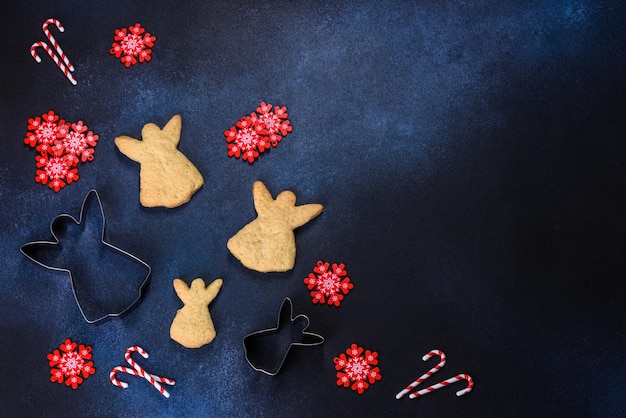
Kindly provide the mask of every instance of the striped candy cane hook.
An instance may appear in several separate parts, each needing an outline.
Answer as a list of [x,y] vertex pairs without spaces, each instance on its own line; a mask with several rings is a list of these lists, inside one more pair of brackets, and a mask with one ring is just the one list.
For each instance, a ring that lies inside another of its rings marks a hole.
[[125,355],[126,360],[133,368],[129,368],[124,366],[116,366],[110,373],[110,379],[111,383],[119,387],[126,388],[128,387],[128,383],[118,380],[115,376],[117,372],[121,372],[144,378],[154,386],[161,394],[167,398],[171,395],[159,384],[162,383],[169,385],[174,385],[176,381],[170,379],[148,373],[131,358],[132,352],[137,352],[145,358],[149,357],[148,353],[142,348],[138,346],[131,346],[126,350]]
[[436,384],[421,390],[415,392],[410,394],[409,398],[413,399],[423,395],[431,392],[437,389],[445,387],[453,383],[463,380],[467,380],[467,387],[463,389],[456,392],[456,396],[461,396],[471,391],[473,387],[473,380],[470,375],[464,374],[460,374],[456,376],[446,380],[440,382]]
[[64,32],[64,28],[59,20],[51,18],[44,22],[42,29],[52,46],[56,51],[70,71],[73,72],[74,68],[65,54],[58,43],[49,31],[48,26],[51,24],[55,24],[60,32]]
[[436,355],[440,357],[440,361],[439,363],[410,384],[396,395],[396,399],[400,399],[408,393],[422,382],[444,367],[446,363],[446,357],[444,353],[440,350],[432,350],[422,357],[422,360],[425,361],[429,360],[432,356]]

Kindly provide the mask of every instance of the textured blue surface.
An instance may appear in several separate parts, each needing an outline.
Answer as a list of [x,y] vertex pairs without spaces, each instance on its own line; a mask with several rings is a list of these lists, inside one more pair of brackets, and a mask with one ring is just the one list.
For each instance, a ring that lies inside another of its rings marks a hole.
[[[2,200],[0,302],[0,407],[4,415],[25,416],[621,416],[626,415],[626,342],[625,188],[626,10],[622,1],[456,2],[312,2],[158,1],[144,2],[115,1],[13,2],[1,7],[0,112],[0,196]],[[44,269],[19,254],[21,244],[49,237],[49,223],[58,213],[78,214],[84,196],[91,187],[99,190],[107,220],[107,239],[152,265],[152,276],[143,301],[124,318],[93,326],[83,322],[65,274]],[[226,250],[226,240],[255,216],[250,187],[259,178],[274,195],[288,188],[296,193],[299,203],[323,203],[324,213],[297,231],[298,256],[292,272],[266,275],[247,270]],[[177,209],[145,209],[138,204],[139,166],[118,152],[112,140],[120,134],[138,138],[144,123],[165,124],[175,113],[183,116],[180,147],[205,177],[205,184],[189,203]],[[34,182],[35,152],[22,143],[29,118],[52,109],[69,121],[82,120],[101,137],[94,162],[80,166],[81,180],[56,193]],[[280,302],[289,295],[295,311],[311,317],[310,331],[326,337],[322,346],[292,351],[276,378],[257,373],[245,362],[242,341],[245,334],[274,325]],[[227,157],[223,131],[263,100],[288,107],[294,133],[252,165]],[[181,304],[171,285],[174,278],[224,278],[223,288],[210,307],[218,338],[200,350],[186,350],[169,338],[169,326]],[[395,399],[395,393],[430,367],[420,356],[437,347],[449,357],[440,379],[464,372],[475,378],[475,391],[458,399],[450,387],[417,400]],[[75,391],[50,382],[46,356],[67,337],[92,346],[97,372]],[[333,358],[354,342],[379,352],[382,379],[361,395],[336,386]],[[312,305],[303,281],[319,259],[345,263],[355,287],[339,309]],[[124,362],[124,350],[135,343],[147,349],[151,358],[141,361],[148,371],[177,379],[167,400],[141,379],[131,378],[125,391],[109,384],[108,371]],[[128,69],[108,53],[115,29],[137,22],[157,37],[151,62]],[[45,55],[37,65],[27,53],[32,42],[42,40],[41,23],[50,16],[60,19],[67,31],[55,35],[75,66],[78,86],[72,86]]]

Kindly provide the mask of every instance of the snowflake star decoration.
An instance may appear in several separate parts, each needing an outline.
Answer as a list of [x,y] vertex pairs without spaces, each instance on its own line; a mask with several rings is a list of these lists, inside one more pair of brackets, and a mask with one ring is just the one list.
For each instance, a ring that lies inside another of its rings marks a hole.
[[116,29],[114,33],[114,41],[110,50],[110,54],[118,58],[127,68],[138,63],[137,59],[141,62],[147,62],[151,60],[152,49],[156,40],[156,36],[151,36],[149,32],[145,32],[145,28],[141,28],[141,24],[137,23],[133,26],[129,26],[128,28]]
[[99,139],[81,120],[76,123],[68,122],[56,115],[52,109],[48,113],[29,119],[26,137],[23,142],[36,150],[40,153],[36,156],[36,174],[35,181],[48,186],[57,192],[67,184],[71,184],[79,179],[77,166],[82,162],[93,161],[95,148]]
[[361,395],[369,386],[382,378],[379,367],[372,367],[378,365],[378,353],[374,351],[366,350],[352,343],[351,347],[346,350],[346,354],[341,354],[333,359],[337,373],[337,386],[350,387]]
[[91,346],[79,345],[67,338],[64,343],[60,345],[60,350],[55,350],[47,356],[49,363],[51,375],[50,380],[61,384],[65,381],[66,386],[70,386],[76,390],[83,380],[94,374],[96,370],[93,366],[91,350]]
[[347,274],[344,264],[332,264],[332,269],[329,262],[318,261],[313,273],[310,273],[308,277],[303,280],[309,290],[314,304],[318,303],[332,305],[339,307],[341,302],[344,298],[354,286]]
[[290,132],[292,132],[292,127],[288,119],[287,108],[261,102],[255,113],[254,111],[248,116],[244,115],[236,124],[224,132],[228,146],[228,157],[239,158],[252,164],[259,155],[272,147],[276,147],[281,140]]

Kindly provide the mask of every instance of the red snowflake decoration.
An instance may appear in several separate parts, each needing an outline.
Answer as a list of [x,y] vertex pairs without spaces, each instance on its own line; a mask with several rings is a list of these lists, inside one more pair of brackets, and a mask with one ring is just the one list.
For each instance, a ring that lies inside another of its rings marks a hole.
[[281,140],[292,130],[288,116],[286,107],[275,106],[262,102],[250,116],[242,116],[240,120],[233,126],[224,132],[228,146],[228,157],[240,158],[252,164],[259,155],[272,147],[276,147]]
[[138,22],[133,26],[129,26],[128,28],[116,29],[114,33],[114,41],[110,50],[110,54],[118,58],[127,68],[138,63],[137,59],[141,62],[147,62],[151,60],[152,49],[156,40],[156,36],[151,36],[149,32],[145,31]]
[[79,345],[67,338],[64,343],[60,345],[60,350],[55,350],[47,356],[49,363],[51,375],[50,380],[61,384],[65,381],[66,386],[70,386],[76,390],[83,380],[94,374],[96,370],[93,366],[91,351],[91,346]]
[[67,184],[71,184],[79,179],[77,166],[81,162],[93,161],[95,148],[99,138],[80,121],[76,123],[66,122],[51,110],[40,117],[35,117],[28,120],[28,129],[24,143],[40,152],[36,157],[36,174],[35,181],[42,184],[46,184],[57,192]]
[[352,343],[351,347],[346,350],[346,354],[341,354],[333,359],[337,373],[337,386],[350,387],[361,395],[371,385],[382,378],[379,367],[372,367],[378,365],[378,353],[374,351],[366,350]]
[[332,269],[329,262],[318,261],[313,273],[310,273],[308,277],[303,280],[309,290],[314,290],[310,292],[314,304],[318,303],[332,305],[339,307],[341,302],[344,298],[354,286],[347,275],[344,264],[332,264]]

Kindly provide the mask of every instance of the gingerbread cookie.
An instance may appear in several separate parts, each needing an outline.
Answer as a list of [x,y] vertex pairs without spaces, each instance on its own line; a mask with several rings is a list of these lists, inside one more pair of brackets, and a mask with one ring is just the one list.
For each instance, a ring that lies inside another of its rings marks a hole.
[[140,174],[140,202],[145,207],[156,207],[161,206],[172,208],[179,206],[189,201],[193,195],[204,183],[203,177],[196,168],[177,147],[180,140],[182,121],[181,115],[174,115],[163,129],[152,123],[147,124],[142,128],[142,141],[126,136],[120,136],[115,139],[115,143],[120,152],[141,165]]
[[223,282],[221,278],[215,279],[207,288],[202,278],[195,278],[189,287],[183,280],[178,278],[173,281],[174,288],[178,296],[184,304],[182,308],[178,310],[170,329],[170,337],[175,341],[187,348],[198,348],[211,342],[216,337],[216,331],[209,312],[208,306],[218,294]]
[[295,242],[294,229],[303,225],[320,214],[324,207],[319,204],[308,204],[296,206],[296,197],[294,193],[288,190],[281,192],[275,200],[262,182],[256,181],[253,186],[253,195],[254,205],[258,216],[228,240],[227,246],[231,253],[247,268],[261,272],[284,272],[293,268],[295,264],[296,248]]

